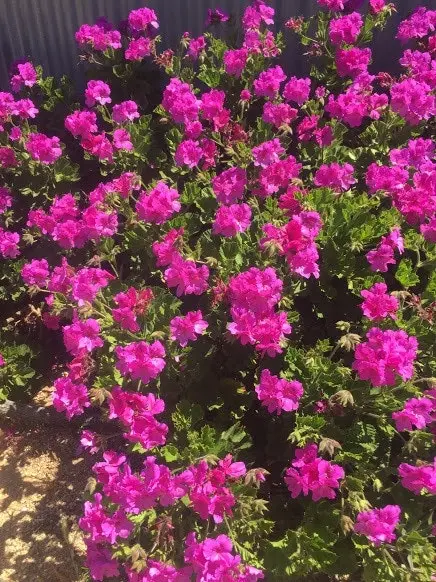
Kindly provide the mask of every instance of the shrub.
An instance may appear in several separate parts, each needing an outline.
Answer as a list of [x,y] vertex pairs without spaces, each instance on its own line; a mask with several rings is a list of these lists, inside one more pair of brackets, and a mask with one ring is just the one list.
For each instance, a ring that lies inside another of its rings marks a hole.
[[[53,406],[71,419],[91,409],[118,428],[109,436],[84,430],[80,444],[96,457],[80,525],[86,536],[88,567],[93,580],[291,580],[319,574],[369,580],[430,581],[435,553],[430,540],[436,475],[432,460],[435,415],[434,332],[436,172],[432,136],[436,108],[434,66],[436,12],[420,8],[399,27],[398,38],[412,47],[404,49],[401,78],[370,73],[372,32],[383,27],[395,6],[374,0],[363,16],[355,12],[363,2],[318,0],[323,9],[312,20],[292,19],[285,24],[307,49],[311,59],[310,78],[290,77],[274,60],[284,50],[285,34],[273,35],[274,9],[257,0],[243,12],[241,47],[225,41],[228,16],[218,10],[209,11],[207,32],[195,39],[185,33],[178,51],[159,52],[158,17],[149,7],[133,10],[121,31],[106,22],[82,26],[76,36],[91,74],[82,103],[52,102],[51,91],[38,93],[43,107],[68,105],[63,128],[53,135],[38,124],[37,108],[29,97],[49,84],[29,63],[19,65],[11,86],[25,97],[1,94],[3,130],[0,160],[5,184],[0,249],[10,273],[19,271],[44,325],[63,341],[69,358],[54,380]],[[160,104],[139,100],[137,80],[157,66],[167,75]]]

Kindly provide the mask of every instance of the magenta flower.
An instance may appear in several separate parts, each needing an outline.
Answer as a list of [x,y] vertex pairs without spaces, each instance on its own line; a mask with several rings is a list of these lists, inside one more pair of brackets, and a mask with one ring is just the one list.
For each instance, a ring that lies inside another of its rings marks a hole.
[[110,95],[111,93],[109,85],[99,80],[92,80],[87,83],[87,87],[85,91],[85,102],[88,107],[92,107],[97,104],[102,105],[111,103],[111,99]]
[[330,21],[329,26],[329,38],[333,45],[349,44],[353,44],[355,43],[363,25],[363,20],[361,16],[357,11],[350,14]]
[[239,233],[245,232],[250,227],[252,213],[250,207],[246,204],[235,204],[228,206],[222,206],[218,208],[212,227],[213,234],[227,237],[231,237],[235,236]]
[[113,120],[117,123],[131,122],[140,117],[138,110],[138,106],[136,102],[131,100],[127,100],[113,106],[112,115]]
[[244,48],[239,49],[228,50],[224,53],[223,60],[226,73],[231,76],[240,77],[245,68],[248,56],[248,51]]
[[293,411],[298,409],[300,400],[304,392],[302,384],[297,381],[290,381],[271,374],[269,370],[265,369],[261,372],[260,383],[255,388],[258,398],[267,409],[269,413],[276,412],[279,416],[282,411],[288,412]]
[[88,392],[86,386],[82,384],[77,384],[71,381],[70,377],[62,377],[55,380],[54,384],[53,401],[53,405],[58,412],[65,411],[68,421],[74,416],[82,414],[85,408],[91,405],[88,398]]
[[415,428],[421,430],[436,420],[436,400],[433,398],[422,397],[420,398],[413,398],[406,401],[403,409],[392,414],[392,417],[395,422],[398,431],[411,431]]
[[116,368],[125,376],[129,375],[134,380],[140,380],[145,384],[147,384],[161,373],[165,367],[165,357],[166,353],[163,344],[159,341],[155,341],[150,344],[143,341],[131,343],[124,347],[118,345],[115,349],[115,353],[117,357]]
[[311,86],[311,80],[308,78],[303,78],[291,77],[287,84],[285,86],[283,92],[283,96],[286,100],[294,102],[300,105],[304,104],[308,99],[310,94]]
[[409,336],[402,330],[396,331],[388,330],[384,331],[378,328],[371,328],[367,335],[367,341],[359,344],[356,348],[353,369],[356,370],[360,379],[370,381],[373,386],[394,386],[399,375],[405,382],[413,377],[414,365],[418,347],[417,339],[413,336]]
[[361,512],[357,515],[357,519],[354,528],[355,533],[366,536],[374,545],[378,546],[384,543],[392,543],[397,538],[394,532],[400,520],[401,508],[397,505],[388,505],[378,509]]
[[276,97],[279,91],[281,83],[287,79],[281,67],[278,65],[265,71],[261,72],[258,78],[254,82],[254,92],[259,97],[265,97],[273,99]]
[[317,171],[314,180],[315,185],[321,187],[326,187],[340,192],[349,190],[351,186],[357,182],[353,175],[354,169],[352,165],[347,163],[343,165],[336,163],[329,164],[331,165],[323,164]]
[[133,10],[129,13],[128,19],[128,23],[130,27],[133,31],[142,32],[146,32],[150,33],[159,28],[158,20],[155,11],[149,8],[146,7]]
[[336,496],[336,491],[339,487],[339,481],[345,477],[345,473],[342,467],[329,461],[326,461],[317,456],[318,448],[316,444],[308,444],[304,448],[296,449],[295,454],[296,456],[290,467],[286,471],[284,480],[293,498],[297,497],[301,494],[307,496],[312,493],[313,502],[323,498],[334,499]]
[[164,276],[167,285],[171,288],[175,287],[177,296],[193,294],[196,295],[201,295],[207,290],[208,286],[209,269],[206,265],[202,265],[198,268],[194,260],[189,259],[185,259],[177,253],[172,258],[171,262],[165,271]]
[[217,175],[212,180],[212,187],[219,203],[229,205],[234,203],[244,196],[247,179],[246,170],[238,167],[234,167],[228,169]]
[[45,164],[52,164],[62,155],[62,151],[59,138],[55,136],[51,138],[41,133],[30,133],[25,146],[26,149],[33,159]]
[[125,52],[125,56],[126,60],[133,61],[140,61],[144,58],[151,55],[153,44],[152,46],[152,42],[149,38],[139,37],[141,38],[131,40]]
[[170,330],[171,334],[170,337],[173,341],[177,341],[181,347],[186,347],[189,341],[196,341],[198,335],[203,335],[209,324],[203,319],[202,311],[198,310],[189,312],[184,316],[178,316],[172,319],[170,323]]
[[100,336],[100,326],[97,320],[90,318],[84,321],[77,321],[72,324],[63,327],[63,337],[65,346],[68,352],[76,356],[80,354],[83,351],[91,352],[95,349],[103,346],[104,343]]
[[21,271],[21,275],[25,283],[30,286],[34,285],[41,287],[46,287],[48,281],[49,275],[49,266],[46,259],[37,260],[39,259],[33,259],[32,261],[24,265]]
[[415,466],[405,463],[400,464],[398,468],[398,473],[401,479],[401,483],[403,487],[413,492],[414,494],[419,495],[424,491],[432,495],[436,495],[436,456],[432,465],[422,464],[418,466]]
[[395,319],[399,304],[397,298],[392,295],[387,294],[387,286],[383,283],[376,283],[368,290],[361,291],[361,295],[364,299],[361,307],[364,315],[373,321],[381,320],[389,316],[393,319]]
[[193,140],[188,139],[181,142],[178,146],[176,150],[174,158],[177,165],[181,166],[185,165],[191,169],[197,166],[203,156],[203,151],[198,142]]

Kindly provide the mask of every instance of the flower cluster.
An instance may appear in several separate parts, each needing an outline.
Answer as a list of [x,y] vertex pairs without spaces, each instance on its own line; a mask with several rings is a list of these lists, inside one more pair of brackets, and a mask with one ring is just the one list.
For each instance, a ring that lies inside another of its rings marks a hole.
[[318,449],[317,444],[307,444],[304,448],[295,450],[295,459],[286,471],[284,479],[293,499],[297,497],[302,493],[305,497],[311,493],[314,501],[324,498],[333,499],[336,497],[336,491],[340,486],[339,481],[345,477],[345,473],[342,467],[329,461],[327,461],[318,456]]
[[247,271],[234,277],[229,281],[228,290],[228,297],[231,306],[230,311],[233,321],[226,326],[230,334],[236,336],[243,345],[249,344],[254,345],[257,351],[273,356],[282,352],[282,346],[285,341],[285,336],[291,333],[292,329],[287,320],[286,313],[282,311],[274,312],[274,308],[280,300],[283,284],[276,274],[275,270],[271,268],[263,270],[252,267]]
[[256,392],[259,399],[270,413],[276,412],[279,416],[282,411],[288,412],[297,410],[299,406],[299,401],[302,396],[304,391],[301,383],[297,381],[290,381],[283,379],[271,374],[270,370],[264,369],[261,375],[259,384],[256,388]]

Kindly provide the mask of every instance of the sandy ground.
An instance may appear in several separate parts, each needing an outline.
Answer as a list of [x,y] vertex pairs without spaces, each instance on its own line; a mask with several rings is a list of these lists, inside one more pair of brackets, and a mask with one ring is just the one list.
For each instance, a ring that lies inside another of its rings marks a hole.
[[[85,579],[80,557],[83,553],[83,543],[76,523],[82,507],[82,494],[89,476],[89,465],[77,450],[77,432],[55,428],[44,428],[24,431],[17,427],[3,424],[0,428],[0,582],[81,582]],[[44,398],[44,393],[40,398],[39,405]]]

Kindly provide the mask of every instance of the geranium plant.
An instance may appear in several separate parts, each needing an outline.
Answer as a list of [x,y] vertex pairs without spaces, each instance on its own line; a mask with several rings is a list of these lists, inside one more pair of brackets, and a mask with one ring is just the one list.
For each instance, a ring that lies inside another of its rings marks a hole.
[[[231,581],[331,579],[431,581],[435,554],[432,542],[436,472],[433,457],[436,396],[434,332],[436,168],[434,158],[436,11],[420,8],[401,24],[395,41],[405,44],[399,78],[372,69],[371,39],[375,29],[384,27],[395,6],[380,0],[370,0],[368,10],[358,11],[363,1],[319,0],[320,12],[310,19],[291,18],[279,34],[273,34],[274,9],[261,0],[256,0],[244,11],[239,44],[229,42],[228,14],[210,9],[205,33],[196,39],[185,33],[177,50],[159,52],[158,17],[149,7],[133,10],[120,31],[105,21],[81,27],[75,36],[91,73],[82,99],[67,114],[58,135],[44,133],[38,126],[37,110],[27,93],[40,81],[31,63],[19,64],[11,88],[25,96],[1,93],[2,139],[0,162],[6,184],[0,202],[5,220],[0,232],[0,251],[10,269],[19,270],[32,302],[39,305],[41,322],[64,341],[66,364],[53,379],[53,406],[69,419],[97,415],[114,427],[108,436],[85,429],[77,438],[95,460],[80,523],[87,546],[86,565],[93,580]],[[298,35],[312,65],[309,78],[292,77],[278,61],[289,35]],[[139,100],[136,78],[158,66],[165,79],[160,104]],[[16,176],[31,175],[41,181],[21,220],[14,220],[14,206],[22,204]]]

